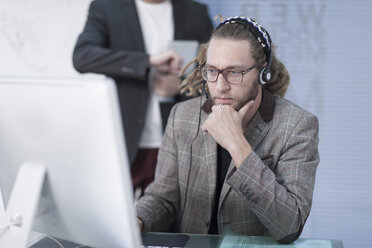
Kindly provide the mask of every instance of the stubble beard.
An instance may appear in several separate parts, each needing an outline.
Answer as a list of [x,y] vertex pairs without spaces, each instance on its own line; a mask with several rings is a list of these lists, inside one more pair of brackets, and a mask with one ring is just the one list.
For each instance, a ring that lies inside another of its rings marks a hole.
[[[237,111],[238,111],[248,102],[252,100],[256,99],[259,89],[259,85],[258,81],[252,85],[252,89],[248,92],[248,97],[241,101],[234,96],[230,95],[224,95],[223,97],[227,98],[231,98],[235,102],[232,107]],[[211,99],[213,103],[213,105],[216,105],[215,96],[211,96],[210,92],[209,94],[208,92],[209,99]],[[235,101],[239,100],[238,101],[238,102]]]
[[233,106],[236,111],[238,111],[247,103],[252,100],[256,99],[259,89],[259,85],[258,83],[254,83],[253,87],[252,85],[252,90],[249,91],[248,96],[247,98],[246,98],[242,101],[237,102],[235,106]]

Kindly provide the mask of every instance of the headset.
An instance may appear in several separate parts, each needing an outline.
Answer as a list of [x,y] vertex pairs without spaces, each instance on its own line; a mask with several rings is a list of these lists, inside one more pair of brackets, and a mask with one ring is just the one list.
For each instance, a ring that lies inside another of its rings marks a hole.
[[271,39],[269,33],[259,24],[255,20],[245,17],[235,16],[227,19],[222,22],[215,28],[214,33],[219,29],[226,24],[233,23],[238,23],[244,25],[257,39],[263,48],[266,56],[266,66],[261,70],[260,75],[260,83],[263,85],[270,82],[271,77],[271,73],[270,68],[272,60],[271,43]]

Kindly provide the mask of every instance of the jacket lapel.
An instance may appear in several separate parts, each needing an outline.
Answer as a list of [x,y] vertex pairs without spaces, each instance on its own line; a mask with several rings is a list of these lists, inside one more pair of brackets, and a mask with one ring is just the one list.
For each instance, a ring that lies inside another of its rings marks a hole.
[[[268,121],[272,120],[275,103],[274,98],[272,94],[263,90],[263,100],[260,108],[257,112],[253,117],[245,131],[244,134],[245,137],[251,146],[252,151],[257,151],[256,150],[270,130],[271,126]],[[209,193],[212,200],[211,202],[210,209],[212,209],[215,195],[216,187],[216,181],[217,173],[216,169],[217,165],[217,144],[213,138],[208,134],[202,131],[203,135],[205,154],[209,178],[206,180],[209,180]],[[203,105],[203,109],[201,117],[201,124],[202,126],[209,114],[213,103],[210,101],[205,101]],[[222,204],[231,189],[231,188],[228,184],[224,183],[222,189],[219,202],[219,209]],[[234,162],[232,160],[226,175],[229,175],[235,166]]]
[[255,151],[264,138],[268,132],[270,128],[270,127],[267,123],[263,121],[259,113],[256,113],[244,133],[245,136],[252,148],[252,151]]
[[172,0],[173,13],[174,27],[174,39],[177,40],[183,39],[184,35],[183,19],[184,17],[183,5],[183,1],[177,0]]
[[[124,7],[123,12],[123,16],[125,16],[125,22],[122,24],[126,26],[124,27],[128,29],[129,29],[132,36],[131,38],[135,43],[135,47],[137,47],[138,51],[146,51],[143,38],[142,31],[137,10],[134,0],[122,0],[123,5]],[[124,24],[128,22],[130,23],[126,25]]]
[[[212,136],[205,132],[202,132],[203,136],[204,146],[204,156],[205,156],[208,173],[208,178],[205,180],[208,180],[210,201],[210,209],[212,210],[215,195],[216,187],[216,179],[217,173],[216,169],[217,163],[217,144],[215,140],[214,140]],[[202,111],[201,120],[201,125],[203,125],[206,120],[208,116],[208,114]]]
[[[260,116],[259,112],[257,112],[252,119],[244,133],[245,138],[247,139],[252,148],[252,151],[255,151],[264,138],[267,134],[270,128],[270,126],[262,120],[261,116]],[[219,209],[222,204],[231,188],[227,183],[224,183],[222,189],[220,197],[219,205]],[[229,167],[228,171],[226,175],[228,175],[232,171],[235,166],[234,162],[232,161],[229,166]]]

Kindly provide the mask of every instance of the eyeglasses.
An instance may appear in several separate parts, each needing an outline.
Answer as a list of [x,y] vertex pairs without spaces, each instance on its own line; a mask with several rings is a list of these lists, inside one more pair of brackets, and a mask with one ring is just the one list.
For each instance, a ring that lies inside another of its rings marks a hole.
[[242,82],[243,76],[244,75],[255,68],[258,65],[256,64],[251,67],[245,70],[241,70],[229,69],[219,70],[215,68],[203,66],[199,68],[200,71],[202,76],[206,81],[211,82],[216,82],[218,78],[219,74],[222,74],[224,78],[228,83],[233,84],[239,84]]

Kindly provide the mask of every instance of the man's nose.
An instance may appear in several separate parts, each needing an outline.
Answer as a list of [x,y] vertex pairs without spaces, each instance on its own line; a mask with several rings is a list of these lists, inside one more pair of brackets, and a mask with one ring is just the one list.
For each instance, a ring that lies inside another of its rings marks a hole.
[[222,73],[221,72],[218,76],[216,83],[216,89],[221,92],[225,91],[230,89],[230,84],[227,82]]

